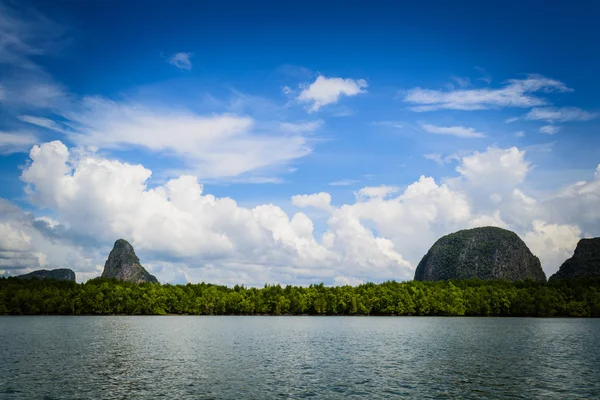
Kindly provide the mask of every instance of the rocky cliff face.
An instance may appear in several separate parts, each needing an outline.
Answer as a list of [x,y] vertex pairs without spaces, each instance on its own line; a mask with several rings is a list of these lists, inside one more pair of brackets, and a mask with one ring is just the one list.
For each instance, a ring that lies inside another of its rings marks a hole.
[[75,272],[73,270],[64,268],[49,270],[37,270],[30,273],[18,276],[17,277],[21,279],[51,279],[71,281],[75,282],[76,280]]
[[600,278],[600,238],[594,238],[590,239],[581,239],[578,243],[573,256],[564,262],[556,273],[550,277],[550,280],[562,279],[585,278]]
[[132,246],[125,240],[119,238],[115,243],[104,266],[104,270],[101,276],[103,278],[115,278],[126,281],[140,283],[147,282],[158,283],[156,277],[148,273],[140,263],[139,259],[136,255]]
[[424,281],[429,281],[455,279],[466,279],[476,277],[484,280],[501,279],[512,281],[531,279],[541,282],[545,282],[546,278],[538,258],[534,256],[523,241],[513,232],[504,229],[493,227],[484,227],[455,232],[439,239],[431,248],[418,265],[415,274],[415,280]]

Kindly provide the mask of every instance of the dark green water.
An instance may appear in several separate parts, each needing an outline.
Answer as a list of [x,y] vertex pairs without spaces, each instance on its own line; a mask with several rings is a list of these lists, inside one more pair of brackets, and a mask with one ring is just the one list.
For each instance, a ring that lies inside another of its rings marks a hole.
[[0,399],[89,399],[184,398],[197,399],[336,398],[450,398],[471,399],[486,398],[559,399],[600,398],[600,320],[566,319],[463,318],[257,317],[174,317],[0,317]]

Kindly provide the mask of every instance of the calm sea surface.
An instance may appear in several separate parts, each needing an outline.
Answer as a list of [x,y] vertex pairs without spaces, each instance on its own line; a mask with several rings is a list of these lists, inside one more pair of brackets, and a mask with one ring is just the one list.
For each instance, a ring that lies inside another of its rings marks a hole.
[[355,317],[132,317],[0,317],[0,399],[90,399],[181,398],[204,399],[335,398],[456,398],[465,399],[488,398],[559,399],[600,398],[600,320],[561,319]]

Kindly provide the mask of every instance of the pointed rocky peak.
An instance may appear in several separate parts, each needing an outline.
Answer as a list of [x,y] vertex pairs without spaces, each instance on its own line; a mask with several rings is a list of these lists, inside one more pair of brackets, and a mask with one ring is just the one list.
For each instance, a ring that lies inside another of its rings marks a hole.
[[140,283],[147,282],[158,283],[158,280],[153,275],[149,274],[141,264],[139,259],[130,243],[123,239],[118,239],[115,243],[104,266],[104,270],[102,274],[102,278],[115,278],[126,281]]

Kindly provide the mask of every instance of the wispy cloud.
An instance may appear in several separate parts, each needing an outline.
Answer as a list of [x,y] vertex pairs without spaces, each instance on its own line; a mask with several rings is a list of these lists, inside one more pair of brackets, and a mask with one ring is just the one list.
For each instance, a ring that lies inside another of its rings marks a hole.
[[401,188],[394,186],[383,185],[379,186],[364,187],[362,188],[355,194],[357,200],[367,200],[375,198],[382,199],[387,197],[399,191]]
[[358,180],[346,179],[341,180],[332,182],[329,183],[330,186],[349,186],[354,184],[358,182]]
[[471,85],[471,81],[469,77],[464,77],[452,76],[451,79],[460,87],[467,87]]
[[433,153],[423,154],[424,158],[435,162],[440,165],[446,164],[451,162],[454,161],[460,161],[461,158],[464,154],[463,150],[446,156],[442,156],[441,154],[437,153]]
[[576,107],[563,107],[561,108],[547,107],[541,108],[534,108],[524,117],[529,120],[542,120],[550,122],[584,121],[588,121],[598,117],[598,113],[589,112]]
[[388,127],[395,128],[403,128],[404,126],[403,122],[399,121],[377,121],[372,123],[375,125]]
[[168,63],[169,63],[180,69],[188,70],[192,70],[192,65],[191,58],[193,54],[189,52],[180,52],[174,54],[168,59]]
[[446,127],[442,126],[438,126],[430,124],[421,124],[421,127],[426,131],[430,133],[442,135],[449,135],[458,137],[463,138],[482,138],[486,136],[484,133],[478,132],[473,128],[469,127],[457,126],[450,126]]
[[515,136],[520,138],[525,136],[525,131],[518,131],[514,133]]
[[505,120],[506,123],[512,123],[520,119],[517,117],[512,117]]
[[408,90],[403,101],[415,105],[410,109],[418,112],[431,111],[442,109],[467,110],[479,110],[497,107],[533,107],[547,104],[547,100],[533,95],[533,93],[540,92],[547,93],[555,91],[560,92],[572,91],[563,82],[538,75],[531,75],[524,79],[509,79],[503,87],[495,89],[486,88],[480,89],[463,89],[448,91],[433,90],[418,88]]
[[308,107],[308,112],[313,112],[317,111],[322,107],[329,104],[334,104],[338,102],[341,96],[354,96],[367,91],[365,89],[368,85],[364,79],[358,79],[358,80],[338,78],[330,78],[320,75],[315,81],[302,90],[297,99],[300,103],[311,103]]
[[55,121],[47,118],[28,115],[22,115],[17,117],[22,121],[38,126],[52,130],[63,133],[67,133],[63,126],[62,126]]
[[426,153],[428,154],[423,154],[423,156],[424,158],[435,162],[440,165],[442,165],[446,162],[445,161],[441,154],[437,153]]
[[489,84],[492,82],[492,78],[485,68],[478,66],[473,67],[483,76],[480,77],[476,79],[479,80],[480,80],[488,84]]
[[545,153],[552,152],[554,144],[557,143],[555,141],[551,142],[532,145],[524,147],[523,149],[528,152],[540,152]]
[[552,125],[547,125],[539,128],[539,131],[546,134],[552,135],[556,133],[560,130],[560,127]]
[[4,132],[0,131],[0,155],[4,155],[22,152],[26,152],[30,150],[33,145],[39,142],[38,137],[34,134],[27,132]]
[[298,123],[280,123],[280,127],[283,132],[288,133],[293,133],[297,134],[300,133],[313,132],[320,128],[323,124],[323,120],[319,120],[315,121],[306,122]]
[[64,44],[64,29],[55,22],[27,7],[22,7],[17,3],[0,2],[0,63],[9,67],[3,68],[2,81],[0,88],[0,103],[11,112],[16,112],[20,109],[41,108],[53,107],[65,97],[65,91],[33,58],[54,53]]
[[142,148],[176,158],[185,165],[185,173],[193,173],[202,178],[213,179],[245,178],[250,174],[255,175],[266,169],[280,167],[309,154],[312,150],[310,140],[301,133],[309,129],[315,129],[316,125],[289,124],[287,128],[296,130],[285,135],[273,123],[258,121],[250,117],[227,113],[221,114],[200,115],[179,108],[149,106],[142,103],[117,102],[99,97],[86,97],[76,108],[64,112],[63,116],[73,130],[67,137],[78,145],[95,146],[105,149],[121,149]]

